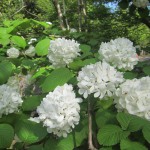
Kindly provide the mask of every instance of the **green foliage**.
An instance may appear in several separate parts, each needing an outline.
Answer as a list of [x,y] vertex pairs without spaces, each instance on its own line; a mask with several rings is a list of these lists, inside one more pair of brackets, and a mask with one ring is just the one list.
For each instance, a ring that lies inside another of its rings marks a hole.
[[39,106],[42,100],[43,96],[41,95],[34,95],[36,96],[33,95],[29,97],[26,97],[22,105],[23,112],[24,111],[32,111],[36,109],[37,107],[38,106]]
[[12,36],[11,41],[16,45],[19,47],[24,48],[26,47],[26,43],[25,39],[21,38],[23,37],[17,36]]
[[65,68],[61,68],[57,69],[52,72],[51,73],[47,78],[46,76],[46,78],[41,86],[43,91],[44,92],[48,92],[54,90],[57,86],[61,86],[62,85],[68,81],[73,77],[73,74],[69,69]]
[[38,142],[39,141],[43,139],[47,134],[47,132],[45,128],[44,127],[43,128],[41,124],[37,124],[37,123],[26,120],[18,120],[15,125],[15,130],[16,134],[19,138],[22,141],[29,144],[32,143]]
[[68,138],[56,139],[58,140],[52,139],[52,138],[47,141],[45,145],[44,150],[49,150],[49,148],[53,149],[56,150],[54,149],[61,150],[70,150],[74,148],[73,137],[71,134],[66,137]]
[[0,124],[0,148],[8,148],[11,144],[14,137],[14,131],[12,127],[13,126],[11,126],[8,124]]
[[12,73],[14,68],[13,64],[8,61],[4,61],[0,63],[0,84],[4,84],[8,79],[11,75]]
[[103,127],[99,130],[97,137],[99,144],[106,146],[110,146],[115,145],[121,141],[123,139],[127,138],[129,136],[130,132],[126,131],[123,131],[119,126],[115,125],[107,125]]
[[48,49],[50,44],[50,40],[46,38],[47,39],[44,39],[37,43],[36,47],[35,47],[37,55],[40,56],[44,56],[48,54]]
[[128,140],[122,140],[120,144],[121,150],[148,150],[148,148],[147,148],[141,144],[137,142],[132,142]]

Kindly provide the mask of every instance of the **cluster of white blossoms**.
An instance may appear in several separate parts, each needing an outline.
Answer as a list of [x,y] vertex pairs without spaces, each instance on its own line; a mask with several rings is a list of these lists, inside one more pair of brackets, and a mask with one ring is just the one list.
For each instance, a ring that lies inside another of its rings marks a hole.
[[48,56],[49,61],[51,62],[53,66],[58,68],[59,67],[63,67],[72,62],[74,58],[75,59],[78,56],[80,51],[79,44],[80,43],[78,43],[74,40],[68,40],[64,38],[58,38],[58,39],[50,41],[50,44]]
[[13,47],[7,50],[7,54],[9,58],[18,58],[20,53],[19,50]]
[[102,44],[100,46],[99,53],[105,60],[107,62],[120,69],[131,70],[133,69],[134,65],[136,65],[138,61],[138,55],[136,53],[136,49],[133,45],[133,44],[129,39],[125,38],[118,38],[116,39],[106,43],[102,42]]
[[86,98],[88,97],[88,95],[93,93],[94,95],[94,97],[99,97],[100,99],[109,97],[113,96],[116,89],[119,85],[121,83],[124,81],[123,76],[124,75],[120,72],[117,72],[117,71],[114,67],[110,66],[107,62],[103,61],[104,62],[98,62],[94,64],[88,65],[82,68],[82,69],[79,73],[77,79],[78,80],[79,94],[83,94],[83,97]]
[[18,107],[22,105],[23,99],[22,101],[21,96],[16,90],[9,86],[5,84],[4,84],[0,86],[0,116],[1,118],[3,114],[7,115],[14,112],[18,111]]
[[66,137],[68,132],[69,134],[75,126],[76,125],[79,123],[80,117],[79,113],[80,111],[80,106],[78,103],[82,102],[82,99],[80,98],[76,98],[72,85],[65,84],[62,86],[57,86],[53,92],[49,92],[45,98],[43,98],[43,100],[40,105],[40,106],[37,107],[37,112],[39,116],[40,117],[30,118],[31,121],[39,122],[43,122],[43,125],[47,127],[47,131],[48,133],[52,133],[60,138],[61,136]]
[[28,49],[25,51],[25,55],[30,57],[34,57],[35,55],[35,47],[31,45],[30,45]]
[[17,75],[11,76],[8,80],[7,85],[8,85],[14,89],[15,90],[22,95],[25,90],[31,83],[31,79],[32,75],[30,74],[25,75],[19,74],[15,74]]
[[149,2],[148,0],[133,0],[133,3],[135,6],[141,8],[139,7],[143,8],[146,8],[148,6]]
[[118,110],[119,111],[125,111],[129,113],[140,117],[145,118],[150,121],[150,77],[144,77],[140,79],[126,80],[121,86],[120,84],[120,88],[117,89],[116,93],[116,97],[114,102],[116,103],[116,107]]

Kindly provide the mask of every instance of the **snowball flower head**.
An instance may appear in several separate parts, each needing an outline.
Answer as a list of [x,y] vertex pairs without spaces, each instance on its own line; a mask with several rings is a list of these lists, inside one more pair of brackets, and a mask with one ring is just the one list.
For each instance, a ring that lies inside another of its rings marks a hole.
[[140,79],[127,80],[118,88],[116,92],[116,96],[115,101],[116,107],[118,110],[119,111],[124,111],[134,115],[139,116],[143,118],[145,118],[150,121],[150,77],[144,77]]
[[64,84],[66,85],[56,87],[54,91],[49,93],[43,100],[40,105],[37,109],[37,114],[38,112],[39,117],[31,118],[29,119],[36,122],[43,122],[43,125],[47,127],[47,130],[48,132],[58,136],[59,137],[64,136],[62,137],[66,137],[68,133],[70,133],[75,126],[76,125],[79,123],[80,117],[79,113],[80,109],[80,107],[78,103],[82,102],[82,99],[78,98],[75,97],[75,93],[74,93],[72,85]]
[[21,106],[23,101],[22,102],[21,95],[12,88],[9,86],[5,84],[4,84],[0,86],[0,118],[3,114],[7,115],[16,111],[18,111],[18,107]]
[[120,72],[117,72],[117,71],[114,67],[110,66],[107,62],[103,61],[104,62],[98,62],[95,64],[88,65],[82,68],[82,69],[79,73],[77,79],[78,80],[79,94],[83,94],[83,97],[86,98],[88,97],[88,95],[93,93],[94,95],[94,97],[98,97],[101,99],[113,96],[114,93],[119,84],[123,82],[124,81],[123,76],[124,75]]
[[32,75],[30,74],[25,75],[19,74],[17,74],[13,76],[8,79],[7,85],[8,85],[14,89],[22,95],[26,88],[32,83],[31,80]]
[[51,62],[54,67],[63,67],[72,62],[74,58],[76,58],[79,54],[80,50],[79,48],[79,44],[74,40],[68,40],[64,38],[57,38],[59,39],[53,40],[50,42],[50,46],[48,56],[49,61]]
[[146,8],[148,6],[149,2],[148,0],[133,0],[133,3],[135,6],[141,8],[139,7],[143,8]]
[[111,41],[107,43],[102,42],[101,46],[100,44],[99,54],[104,58],[106,62],[110,63],[115,67],[119,68],[120,69],[122,68],[126,70],[132,70],[135,64],[136,65],[138,61],[138,55],[136,53],[136,49],[133,45],[133,44],[129,39],[125,38],[118,38],[116,39]]
[[35,47],[31,45],[30,46],[25,52],[25,56],[26,55],[30,57],[34,57],[35,55]]
[[10,58],[18,58],[19,56],[19,50],[13,47],[7,50],[7,54],[9,57]]

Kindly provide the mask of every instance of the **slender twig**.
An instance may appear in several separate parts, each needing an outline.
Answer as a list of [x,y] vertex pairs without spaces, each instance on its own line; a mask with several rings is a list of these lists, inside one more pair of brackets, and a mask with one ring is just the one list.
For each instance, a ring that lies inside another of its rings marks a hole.
[[89,150],[98,150],[94,147],[93,143],[92,138],[92,112],[91,105],[90,98],[88,98],[88,130],[89,128],[88,138]]

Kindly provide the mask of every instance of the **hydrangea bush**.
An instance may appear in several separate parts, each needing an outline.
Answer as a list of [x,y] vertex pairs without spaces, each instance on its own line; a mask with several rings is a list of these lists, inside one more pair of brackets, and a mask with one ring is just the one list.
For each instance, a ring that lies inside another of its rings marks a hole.
[[[147,150],[150,145],[150,76],[150,62],[141,62],[136,52],[135,44],[129,39],[122,37],[113,39],[109,42],[98,43],[99,49],[94,49],[91,45],[83,44],[76,40],[69,37],[70,33],[64,38],[62,34],[59,38],[46,35],[46,31],[52,29],[47,23],[30,20],[17,21],[18,26],[25,27],[25,24],[30,23],[43,28],[45,36],[39,38],[38,36],[32,37],[24,37],[18,35],[19,29],[15,30],[16,26],[15,22],[11,22],[11,27],[7,27],[7,32],[2,32],[8,39],[1,44],[0,55],[0,149],[4,149],[12,147],[17,150],[51,150],[71,150],[75,149],[82,150],[87,149],[94,150],[98,149],[102,150],[113,149],[129,150],[134,148],[142,150]],[[71,34],[77,34],[76,31]]]

